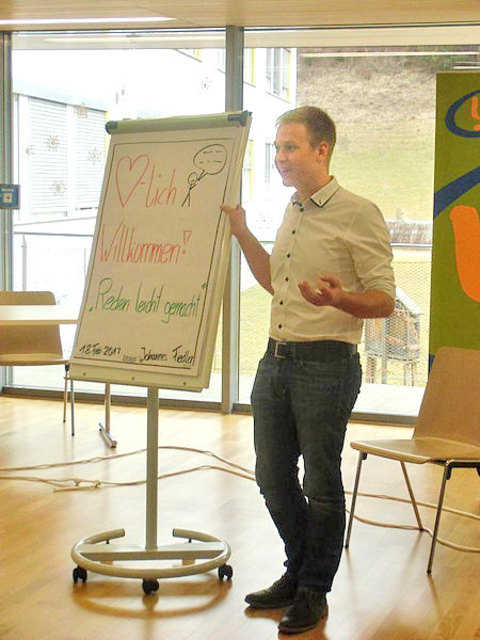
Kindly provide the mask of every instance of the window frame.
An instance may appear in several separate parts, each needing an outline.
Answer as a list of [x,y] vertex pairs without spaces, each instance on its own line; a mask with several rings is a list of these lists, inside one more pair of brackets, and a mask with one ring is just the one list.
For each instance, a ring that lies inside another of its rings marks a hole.
[[[288,52],[297,47],[324,46],[372,46],[435,45],[440,46],[480,42],[480,27],[476,25],[429,26],[411,27],[394,25],[387,27],[293,29],[269,29],[257,28],[241,30],[244,36],[243,51],[251,50],[254,63],[257,48],[268,50],[278,49],[282,52]],[[13,155],[12,126],[13,117],[11,103],[11,59],[12,41],[19,33],[0,33],[1,47],[0,51],[2,76],[3,100],[0,106],[0,112],[6,161],[0,162],[0,181],[11,182],[13,162],[8,151]],[[13,228],[11,222],[2,221],[2,247],[4,258],[1,273],[3,288],[12,288],[12,244]],[[270,77],[274,89],[280,87],[278,91],[286,97],[292,89],[288,63],[280,65],[275,84],[275,54],[271,53],[273,64]],[[226,83],[226,94],[241,91],[242,81],[255,83],[255,64],[243,66],[245,79],[237,71]],[[166,402],[166,406],[198,406],[218,409],[220,404],[189,400]],[[227,403],[236,411],[248,411],[250,406],[239,403],[232,384],[233,393],[227,390]],[[216,30],[217,46],[226,33],[225,45],[228,50],[236,34],[227,30]],[[182,30],[185,37],[184,48],[187,49],[190,35],[208,39],[207,30]],[[157,34],[163,38],[161,46],[172,47],[168,41],[170,34],[179,39],[176,30],[157,30]],[[238,320],[239,307],[233,306],[225,322],[235,324]],[[377,421],[389,420],[389,416],[375,414],[359,416]],[[142,43],[138,32],[136,46],[154,47],[152,43]],[[56,32],[55,36],[67,38],[71,32]],[[100,35],[93,32],[83,33],[85,39]],[[38,31],[34,36],[40,40],[47,36]],[[124,33],[112,31],[108,35],[122,37]],[[281,61],[290,58],[286,53],[279,53]],[[126,36],[125,47],[131,46],[131,40]],[[202,45],[189,51],[202,52]],[[61,49],[64,45],[58,44],[51,47]],[[85,48],[99,47],[85,43]],[[395,423],[403,420],[395,416]],[[187,50],[183,50],[184,55],[191,55]],[[408,423],[412,420],[407,417],[404,422]],[[236,376],[240,375],[236,364]],[[239,276],[232,274],[233,281]]]

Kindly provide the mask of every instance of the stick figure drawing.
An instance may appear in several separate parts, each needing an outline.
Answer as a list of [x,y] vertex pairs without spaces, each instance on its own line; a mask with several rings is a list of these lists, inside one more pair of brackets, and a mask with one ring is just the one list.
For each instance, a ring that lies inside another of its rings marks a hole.
[[192,171],[189,175],[187,179],[188,186],[186,195],[181,206],[191,206],[191,192],[197,186],[198,182],[208,175],[217,175],[224,169],[227,159],[227,150],[222,144],[212,144],[200,149],[195,155],[193,159],[193,164],[200,171]]

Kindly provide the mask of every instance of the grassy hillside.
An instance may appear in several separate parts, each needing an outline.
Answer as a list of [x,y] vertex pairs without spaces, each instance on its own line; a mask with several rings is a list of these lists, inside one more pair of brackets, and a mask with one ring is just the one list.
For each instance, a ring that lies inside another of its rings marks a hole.
[[314,104],[325,109],[336,122],[338,139],[331,170],[345,187],[373,200],[379,205],[387,219],[403,218],[429,221],[432,215],[435,112],[435,84],[436,72],[441,63],[438,59],[429,57],[414,58],[401,56],[389,58],[379,56],[343,58],[308,57],[313,52],[300,50],[298,61],[298,82],[297,101],[299,105]]

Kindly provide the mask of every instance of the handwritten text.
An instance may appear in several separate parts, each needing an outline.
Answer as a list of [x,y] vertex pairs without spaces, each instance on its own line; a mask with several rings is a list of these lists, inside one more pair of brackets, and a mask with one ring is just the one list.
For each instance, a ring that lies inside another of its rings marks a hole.
[[136,229],[120,222],[110,236],[105,228],[105,224],[102,224],[99,236],[98,257],[101,262],[137,263],[164,264],[178,263],[181,254],[186,252],[179,243],[137,242],[135,238]]
[[129,202],[135,200],[136,205],[140,204],[147,208],[169,205],[174,205],[177,192],[175,184],[175,168],[166,179],[163,174],[159,173],[155,164],[147,154],[142,154],[136,157],[123,156],[118,160],[115,170],[115,182],[117,195],[122,208],[126,207]]

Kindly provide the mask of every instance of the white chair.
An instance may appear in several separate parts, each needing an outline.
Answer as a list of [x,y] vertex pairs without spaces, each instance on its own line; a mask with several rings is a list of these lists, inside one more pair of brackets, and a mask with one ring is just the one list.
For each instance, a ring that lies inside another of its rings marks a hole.
[[[58,325],[45,325],[15,326],[0,327],[0,366],[40,366],[63,364],[65,368],[63,419],[65,423],[68,398],[69,360],[64,354]],[[46,291],[0,291],[0,305],[52,305],[56,304],[55,298],[52,292]],[[70,379],[71,425],[71,434],[75,435],[74,422],[74,399],[73,380]]]
[[412,439],[395,439],[356,441],[351,443],[351,447],[359,451],[359,455],[345,545],[349,546],[362,464],[369,454],[400,461],[419,529],[424,530],[406,468],[405,463],[423,464],[430,463],[443,466],[443,474],[438,499],[427,573],[431,573],[446,485],[454,468],[475,468],[480,476],[480,350],[473,350],[449,347],[441,347],[436,354],[426,387]]

